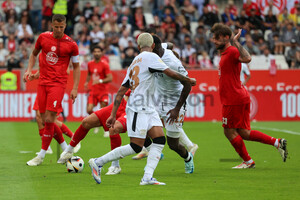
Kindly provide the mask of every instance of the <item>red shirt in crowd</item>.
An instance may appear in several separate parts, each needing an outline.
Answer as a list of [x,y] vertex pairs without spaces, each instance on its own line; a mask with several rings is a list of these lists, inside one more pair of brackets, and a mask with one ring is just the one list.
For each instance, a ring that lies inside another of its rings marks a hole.
[[[105,60],[104,62],[101,58],[100,62],[97,63],[93,60],[89,62],[88,63],[88,71],[91,76],[92,80],[97,77],[100,79],[103,79],[107,77],[107,75],[111,73],[109,65]],[[96,84],[91,86],[92,91],[97,93],[98,92],[107,92],[108,90],[108,83],[103,83],[101,84]]]
[[240,79],[241,64],[239,60],[240,53],[236,47],[230,46],[221,54],[221,59],[219,65],[219,90],[221,102],[224,105],[238,105],[250,103],[250,98],[248,93],[246,89],[241,82]]
[[252,1],[250,5],[249,5],[246,3],[244,3],[243,8],[243,10],[245,10],[246,15],[249,16],[251,15],[251,9],[255,9],[256,11],[256,15],[260,15],[260,13],[259,8],[257,4],[253,2]]
[[39,67],[40,65],[40,70],[39,85],[56,86],[66,87],[68,76],[67,71],[71,57],[79,55],[78,47],[76,43],[69,36],[65,35],[61,38],[57,39],[53,37],[53,32],[47,32],[40,34],[37,40],[35,45],[35,49],[41,50],[39,60],[40,60]]

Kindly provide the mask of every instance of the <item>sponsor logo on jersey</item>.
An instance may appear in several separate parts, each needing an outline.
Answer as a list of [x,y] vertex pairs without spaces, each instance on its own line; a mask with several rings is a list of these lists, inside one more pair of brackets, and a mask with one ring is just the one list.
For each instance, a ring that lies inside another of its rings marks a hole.
[[58,62],[58,57],[56,53],[52,52],[48,52],[46,56],[46,61],[49,63],[47,64],[54,65]]
[[52,52],[56,51],[56,47],[54,46],[52,46],[51,49],[51,51],[54,51]]

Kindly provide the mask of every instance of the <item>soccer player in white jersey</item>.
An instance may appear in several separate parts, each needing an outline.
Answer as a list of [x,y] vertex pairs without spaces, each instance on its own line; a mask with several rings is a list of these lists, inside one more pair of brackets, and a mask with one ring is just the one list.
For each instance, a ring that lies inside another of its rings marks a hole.
[[[156,77],[161,81],[157,84],[157,88],[162,92],[160,94],[157,89],[155,96],[157,101],[159,101],[159,105],[157,106],[157,110],[161,117],[166,117],[166,111],[173,109],[177,103],[179,99],[179,95],[183,90],[183,86],[179,81],[168,78],[163,78],[165,77],[161,72],[160,75]],[[181,62],[175,54],[174,56],[174,51],[171,51],[173,47],[173,43],[161,43],[161,40],[157,36],[153,35],[154,39],[155,47],[153,52],[160,56],[163,62],[172,69],[184,75],[188,75],[186,71],[182,65]],[[188,137],[184,131],[182,127],[182,123],[171,125],[169,121],[166,127],[170,132],[169,126],[174,126],[179,128],[175,128],[176,132],[178,131],[182,134],[179,135],[179,143],[187,148],[189,153],[192,153],[193,157],[198,148],[198,145],[193,143]],[[141,152],[131,159],[138,160],[147,157],[149,153],[148,149],[149,149],[151,144],[151,140],[147,139],[143,148]],[[181,108],[181,112],[180,116],[184,116],[185,110]],[[185,89],[187,90],[189,86],[185,84]],[[165,126],[167,121],[163,119]],[[164,112],[161,111],[162,107],[164,107]],[[160,96],[166,97],[161,99]],[[183,122],[183,118],[179,119]],[[156,44],[156,40],[158,43],[160,44]],[[174,90],[173,85],[176,89]],[[166,104],[168,107],[167,109]],[[168,83],[171,82],[171,84]]]
[[129,68],[128,68],[126,76],[116,96],[113,109],[111,115],[107,121],[107,126],[113,128],[116,117],[116,112],[126,91],[130,88],[132,91],[126,106],[128,136],[130,137],[130,144],[116,148],[108,153],[98,158],[89,160],[89,165],[90,165],[93,177],[98,184],[101,184],[101,169],[105,163],[118,159],[140,152],[144,144],[146,136],[148,136],[153,140],[147,160],[144,175],[139,185],[165,185],[165,183],[160,182],[153,178],[154,171],[160,159],[161,153],[166,141],[162,128],[162,123],[157,112],[156,112],[153,100],[155,86],[154,85],[154,72],[162,72],[171,77],[180,81],[187,82],[192,85],[196,85],[196,80],[182,75],[168,68],[159,57],[159,56],[152,52],[154,47],[153,38],[149,33],[141,33],[137,40],[138,47],[141,53],[137,56],[135,58]]

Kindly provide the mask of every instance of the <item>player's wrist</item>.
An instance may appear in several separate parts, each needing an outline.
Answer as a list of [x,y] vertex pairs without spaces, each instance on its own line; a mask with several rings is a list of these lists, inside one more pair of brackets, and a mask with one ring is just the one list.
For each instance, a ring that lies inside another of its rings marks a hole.
[[99,83],[103,83],[103,79],[99,79]]

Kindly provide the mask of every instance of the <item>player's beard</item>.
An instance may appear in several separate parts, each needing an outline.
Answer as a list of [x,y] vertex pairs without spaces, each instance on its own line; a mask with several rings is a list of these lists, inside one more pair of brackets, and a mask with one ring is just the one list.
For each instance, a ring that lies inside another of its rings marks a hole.
[[216,47],[217,50],[223,50],[225,46],[225,43],[221,44],[217,46]]

